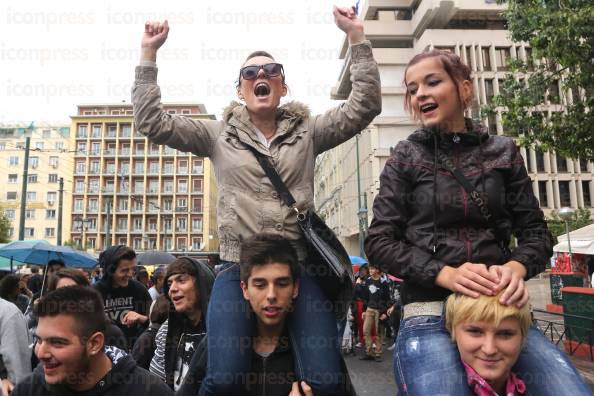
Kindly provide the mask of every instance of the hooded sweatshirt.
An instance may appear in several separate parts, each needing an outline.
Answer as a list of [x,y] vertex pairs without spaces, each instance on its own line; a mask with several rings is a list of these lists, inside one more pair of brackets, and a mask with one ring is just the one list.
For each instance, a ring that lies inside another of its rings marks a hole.
[[133,358],[118,348],[112,347],[105,347],[105,353],[112,362],[112,368],[94,387],[86,391],[80,392],[75,391],[63,385],[51,385],[46,383],[42,364],[38,366],[34,372],[17,385],[10,396],[97,396],[101,395],[118,396],[144,395],[149,396],[162,396],[173,395],[172,391],[156,376],[137,366]]
[[145,286],[131,278],[127,287],[112,287],[113,275],[117,267],[116,259],[118,251],[126,247],[122,245],[118,245],[107,248],[99,257],[99,264],[104,271],[104,276],[94,287],[99,291],[103,298],[105,311],[110,321],[120,328],[126,337],[127,345],[131,347],[137,338],[141,335],[148,325],[148,321],[144,324],[139,324],[129,327],[122,323],[122,319],[128,312],[133,311],[148,317],[150,307],[152,300]]
[[29,347],[29,340],[26,322],[24,316],[14,304],[4,299],[0,298],[0,354],[7,373],[7,376],[14,384],[30,373],[31,369],[30,356],[31,358],[31,350]]
[[[205,348],[205,343],[201,342],[206,337],[206,315],[211,292],[215,278],[214,270],[206,264],[188,257],[182,257],[191,263],[194,269],[194,273],[190,274],[193,278],[199,294],[199,301],[202,314],[200,321],[197,325],[192,324],[184,314],[176,312],[172,305],[169,314],[168,319],[160,328],[155,338],[156,350],[150,365],[150,371],[162,378],[172,389],[179,390],[189,370],[190,363],[194,354],[199,353],[198,348]],[[164,280],[164,294],[168,296],[167,276]]]

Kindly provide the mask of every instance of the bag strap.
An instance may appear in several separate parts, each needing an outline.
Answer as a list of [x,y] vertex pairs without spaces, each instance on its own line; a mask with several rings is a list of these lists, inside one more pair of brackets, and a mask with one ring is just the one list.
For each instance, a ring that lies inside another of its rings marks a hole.
[[447,170],[452,173],[452,174],[461,185],[474,203],[479,209],[480,213],[494,231],[496,236],[502,244],[505,242],[505,236],[496,224],[495,225],[494,219],[489,209],[486,201],[476,189],[471,184],[458,168],[457,169],[451,160],[443,152],[438,154],[440,161]]
[[291,208],[295,208],[296,201],[289,190],[276,170],[268,157],[264,155],[258,151],[254,148],[242,142],[254,155],[267,176],[270,180],[275,189],[279,195],[284,204]]

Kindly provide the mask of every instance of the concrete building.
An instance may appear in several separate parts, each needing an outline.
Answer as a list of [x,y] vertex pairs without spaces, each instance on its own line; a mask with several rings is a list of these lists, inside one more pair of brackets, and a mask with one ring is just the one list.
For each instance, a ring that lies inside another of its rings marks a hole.
[[[17,240],[19,236],[19,227],[25,152],[25,137],[30,137],[30,152],[28,169],[24,235],[25,240],[37,239],[46,240],[53,244],[57,244],[58,226],[58,220],[59,178],[70,179],[72,172],[72,165],[69,136],[70,130],[69,125],[61,125],[37,124],[31,123],[31,125],[9,126],[0,126],[0,168],[2,172],[0,183],[4,186],[0,198],[0,206],[11,222],[9,237],[13,240]],[[64,208],[68,208],[70,203],[68,194],[63,194]],[[62,235],[62,240],[67,239],[66,224],[63,222]],[[69,188],[65,181],[65,189]]]
[[[374,55],[379,64],[382,86],[383,111],[360,136],[320,156],[316,165],[316,207],[338,234],[351,254],[359,254],[359,227],[357,215],[359,211],[359,184],[363,206],[369,207],[368,222],[372,218],[371,208],[379,186],[379,176],[392,147],[411,133],[416,126],[404,109],[405,88],[403,84],[405,66],[414,55],[428,49],[436,48],[456,52],[471,68],[476,99],[468,116],[477,116],[477,110],[499,92],[499,85],[507,72],[506,59],[511,58],[532,59],[530,49],[524,44],[510,41],[501,12],[506,7],[491,0],[367,0],[361,8],[360,16],[364,21],[367,38],[372,42]],[[563,158],[555,154],[521,149],[533,182],[534,191],[546,215],[565,206],[594,209],[593,164],[582,160]],[[348,43],[345,37],[340,55],[344,64],[332,93],[333,99],[346,99],[351,91]],[[545,111],[549,113],[562,110],[564,104],[575,99],[578,94],[564,95],[556,84],[550,87],[551,96],[543,100]],[[500,109],[497,116],[481,119],[493,134],[503,134]],[[360,177],[356,176],[358,145]]]
[[[71,177],[73,181],[71,213],[67,222],[71,240],[91,250],[104,250],[108,237],[111,245],[122,244],[128,245],[139,251],[156,249],[179,253],[202,253],[219,251],[216,229],[216,185],[210,160],[151,143],[134,129],[131,103],[111,104],[79,105],[77,115],[71,117],[71,144],[75,152],[73,157],[74,165]],[[164,110],[171,114],[182,114],[191,118],[214,119],[201,104],[164,104]]]

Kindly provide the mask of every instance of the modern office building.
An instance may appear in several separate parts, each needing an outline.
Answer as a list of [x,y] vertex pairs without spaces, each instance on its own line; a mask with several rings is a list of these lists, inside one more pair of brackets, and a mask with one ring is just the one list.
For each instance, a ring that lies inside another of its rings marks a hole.
[[[414,55],[428,49],[441,49],[456,52],[471,68],[476,99],[468,116],[477,116],[477,110],[498,94],[501,81],[508,72],[506,62],[510,57],[532,61],[531,49],[524,44],[511,42],[501,12],[506,8],[492,0],[367,0],[361,7],[360,16],[364,21],[367,38],[372,41],[374,57],[378,61],[381,76],[383,109],[381,113],[358,139],[353,139],[319,157],[316,166],[316,207],[338,234],[350,253],[359,254],[359,229],[358,216],[360,206],[370,208],[365,217],[370,221],[372,204],[379,187],[379,176],[392,147],[411,133],[416,126],[404,109],[405,88],[403,84],[405,66]],[[565,206],[594,210],[593,164],[579,159],[568,159],[549,152],[544,153],[521,148],[532,181],[534,190],[546,215]],[[346,99],[351,91],[350,72],[350,54],[346,37],[341,44],[341,54],[344,64],[332,93],[333,99]],[[551,85],[547,99],[543,97],[544,109],[548,113],[562,111],[564,104],[579,99],[580,92],[560,92],[559,86]],[[503,134],[500,109],[496,116],[481,119],[493,134]],[[363,202],[359,206],[359,196]]]
[[[77,115],[71,117],[71,145],[75,151],[73,158],[72,187],[72,203],[68,221],[71,240],[91,250],[104,250],[107,241],[111,244],[126,244],[139,251],[156,249],[179,253],[205,253],[218,251],[218,240],[216,230],[216,187],[213,170],[208,159],[151,143],[142,135],[135,130],[131,104],[107,104],[79,105]],[[201,104],[182,103],[178,104],[164,104],[164,110],[171,114],[180,114],[197,119],[214,119]]]
[[[46,240],[53,244],[57,244],[58,228],[59,178],[70,179],[72,172],[72,162],[69,150],[70,141],[69,137],[70,129],[68,125],[53,125],[41,123],[32,123],[28,125],[6,125],[0,126],[0,169],[2,174],[0,181],[4,187],[0,195],[0,207],[11,222],[11,227],[9,231],[9,238],[16,241],[19,236],[20,213],[22,188],[24,172],[25,146],[26,137],[30,137],[30,151],[28,167],[24,233],[24,240]],[[64,208],[69,208],[69,194],[64,194],[63,202]],[[62,240],[67,239],[66,224],[63,224]],[[68,189],[68,184],[64,181],[64,189]]]

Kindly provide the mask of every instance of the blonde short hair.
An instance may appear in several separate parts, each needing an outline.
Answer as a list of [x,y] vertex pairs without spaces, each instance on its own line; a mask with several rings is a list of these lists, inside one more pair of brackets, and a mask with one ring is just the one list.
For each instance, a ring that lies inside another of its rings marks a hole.
[[449,296],[446,302],[446,310],[445,317],[447,329],[450,333],[453,341],[455,341],[455,334],[453,330],[457,325],[463,322],[477,322],[481,321],[495,324],[497,327],[504,319],[511,318],[515,318],[519,320],[523,340],[525,338],[532,321],[529,304],[525,304],[521,309],[514,305],[504,305],[499,302],[499,298],[505,289],[494,296],[481,295],[477,298],[474,298],[460,294],[453,294]]

